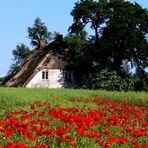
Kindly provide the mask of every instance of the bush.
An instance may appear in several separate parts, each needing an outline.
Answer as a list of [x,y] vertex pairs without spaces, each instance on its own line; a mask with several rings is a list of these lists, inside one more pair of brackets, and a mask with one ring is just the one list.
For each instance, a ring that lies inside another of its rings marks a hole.
[[137,91],[146,91],[147,93],[148,89],[148,84],[147,80],[143,79],[135,78],[134,83],[134,90]]
[[104,69],[99,72],[100,73],[95,73],[84,76],[83,81],[82,79],[83,87],[84,88],[94,89],[98,89],[115,90],[133,90],[133,86],[134,84],[132,80],[128,78],[124,79],[123,80],[120,76],[119,77],[115,71],[111,71],[107,69]]

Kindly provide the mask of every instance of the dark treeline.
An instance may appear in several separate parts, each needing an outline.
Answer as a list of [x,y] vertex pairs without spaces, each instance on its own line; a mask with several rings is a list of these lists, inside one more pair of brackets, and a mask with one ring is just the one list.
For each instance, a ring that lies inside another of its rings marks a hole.
[[[144,70],[148,65],[148,42],[147,38],[148,34],[148,10],[143,8],[137,3],[132,3],[127,1],[121,0],[101,0],[97,1],[91,0],[79,0],[71,12],[71,14],[73,17],[73,23],[69,29],[70,35],[66,37],[66,39],[73,50],[74,58],[74,63],[77,73],[79,85],[84,87],[98,89],[96,88],[123,90],[141,90],[148,89],[148,75]],[[86,30],[88,26],[91,28],[95,35],[90,36]],[[130,74],[130,69],[134,67],[136,69],[134,75]]]

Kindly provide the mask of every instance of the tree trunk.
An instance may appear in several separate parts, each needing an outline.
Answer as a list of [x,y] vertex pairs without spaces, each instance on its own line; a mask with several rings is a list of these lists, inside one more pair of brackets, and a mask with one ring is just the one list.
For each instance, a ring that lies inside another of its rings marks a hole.
[[113,64],[112,66],[113,70],[118,71],[116,72],[120,72],[120,70],[122,63],[122,59],[119,55],[115,53],[117,55],[114,55]]
[[94,27],[95,31],[95,45],[98,46],[99,44],[99,40],[98,27]]

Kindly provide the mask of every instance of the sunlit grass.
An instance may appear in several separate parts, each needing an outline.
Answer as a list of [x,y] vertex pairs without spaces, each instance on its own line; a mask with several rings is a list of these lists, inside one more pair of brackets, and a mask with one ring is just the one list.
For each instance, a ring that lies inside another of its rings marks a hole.
[[[141,102],[143,104],[147,105],[148,103],[148,94],[143,92],[118,92],[114,91],[94,90],[74,89],[58,89],[38,88],[31,89],[27,88],[7,88],[1,87],[0,90],[0,114],[1,114],[17,109],[18,107],[22,107],[26,109],[28,108],[28,103],[31,103],[39,99],[44,101],[47,100],[52,105],[59,103],[61,103],[62,106],[68,107],[73,106],[73,105],[70,100],[74,97],[75,98],[84,98],[90,96],[94,96],[102,98],[117,99],[117,98],[121,101],[126,101],[132,103],[136,102],[138,99],[142,99]],[[64,101],[68,101],[69,103],[65,105],[64,102]],[[92,106],[93,108],[93,104],[89,104]],[[61,99],[62,97],[62,101]]]

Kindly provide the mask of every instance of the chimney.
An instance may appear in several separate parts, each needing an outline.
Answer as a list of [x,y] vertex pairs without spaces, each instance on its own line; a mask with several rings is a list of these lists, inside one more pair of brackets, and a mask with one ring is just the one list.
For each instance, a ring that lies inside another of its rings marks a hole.
[[56,40],[61,41],[63,41],[63,35],[59,34],[58,34],[56,38]]
[[40,49],[46,46],[47,45],[46,41],[45,41],[41,39],[39,43],[39,49]]

